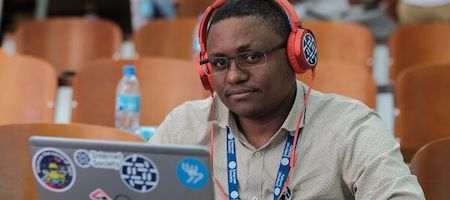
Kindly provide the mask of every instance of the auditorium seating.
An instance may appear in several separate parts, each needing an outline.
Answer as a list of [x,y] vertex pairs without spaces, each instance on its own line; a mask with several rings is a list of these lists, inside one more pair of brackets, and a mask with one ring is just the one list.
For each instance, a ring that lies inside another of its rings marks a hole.
[[38,122],[52,122],[53,116],[57,83],[56,74],[52,65],[40,59],[29,56],[5,56],[0,56],[0,125],[15,123]]
[[343,22],[315,21],[307,21],[303,23],[303,27],[312,30],[317,41],[319,62],[326,61],[355,64],[362,67],[371,68],[372,64],[374,44],[374,39],[372,34],[368,28],[357,23]]
[[101,19],[95,19],[72,17],[62,17],[60,18],[51,18],[44,20],[35,20],[21,24],[16,31],[15,36],[16,47],[17,53],[31,55],[39,57],[48,61],[54,66],[58,74],[71,73],[80,67],[83,63],[96,58],[118,56],[122,40],[122,36],[119,26],[109,21]]
[[102,59],[91,62],[85,65],[78,71],[78,75],[75,77],[73,86],[76,105],[73,110],[72,121],[76,122],[97,124],[101,125],[114,126],[114,110],[116,86],[122,75],[122,67],[126,64],[135,64],[137,77],[140,83],[142,99],[141,100],[141,124],[145,126],[156,126],[160,124],[168,113],[176,106],[188,100],[201,99],[209,95],[203,88],[194,65],[191,61],[187,61],[173,58],[152,57],[150,58],[141,58],[137,60],[122,60]]
[[416,175],[420,184],[424,190],[425,196],[427,200],[446,200],[450,199],[450,161],[449,157],[450,153],[450,137],[446,137],[429,143],[422,147],[414,156],[410,164],[412,173]]
[[394,32],[392,34],[389,39],[388,45],[392,62],[389,75],[391,80],[395,80],[402,71],[414,65],[430,62],[450,61],[450,24],[446,23],[447,24],[427,24],[413,25],[400,27]]
[[406,161],[409,161],[414,153],[425,144],[437,139],[450,136],[450,89],[450,61],[443,63],[430,63],[412,67],[401,72],[395,83],[395,104],[399,112],[398,116],[395,119],[395,135],[400,139],[401,149]]
[[[334,93],[350,97],[361,101],[371,108],[376,109],[376,99],[377,91],[375,82],[369,69],[361,65],[352,63],[330,62],[320,60],[316,69],[316,76],[313,88],[324,93]],[[305,74],[298,74],[296,78],[309,85],[311,78],[311,73],[309,72]]]
[[195,16],[190,18],[163,19],[157,20],[153,20],[136,32],[133,38],[136,51],[140,56],[161,56],[179,58],[188,60],[192,60],[194,56],[193,44],[194,30],[198,20]]

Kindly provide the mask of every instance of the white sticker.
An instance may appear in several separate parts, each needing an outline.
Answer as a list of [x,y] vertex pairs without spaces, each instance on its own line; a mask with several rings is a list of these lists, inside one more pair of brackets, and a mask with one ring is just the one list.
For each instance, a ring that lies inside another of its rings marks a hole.
[[82,168],[86,168],[90,167],[92,163],[92,159],[91,155],[89,151],[84,149],[79,149],[75,151],[73,157],[75,163],[76,165]]
[[120,152],[111,152],[95,151],[91,150],[90,153],[92,160],[92,164],[91,162],[92,167],[96,168],[109,169],[119,170],[121,168],[123,159],[124,157],[122,153]]

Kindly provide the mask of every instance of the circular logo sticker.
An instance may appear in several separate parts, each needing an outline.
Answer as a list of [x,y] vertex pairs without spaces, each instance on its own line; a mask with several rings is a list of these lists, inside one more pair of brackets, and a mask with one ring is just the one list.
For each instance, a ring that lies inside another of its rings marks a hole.
[[79,167],[84,168],[89,168],[87,167],[91,166],[92,159],[89,152],[88,151],[83,149],[80,149],[75,151],[73,157],[74,161]]
[[144,193],[152,191],[157,185],[159,180],[159,173],[157,168],[155,164],[151,160],[144,156],[140,155],[133,154],[126,157],[122,163],[121,172],[121,176],[122,180],[126,186],[132,190],[137,192]]
[[34,154],[32,162],[32,167],[36,180],[45,188],[51,191],[58,192],[62,192],[66,191],[73,186],[76,177],[76,173],[74,165],[67,155],[63,152],[57,149],[53,148],[43,148]]
[[307,62],[310,66],[315,66],[317,63],[317,48],[316,43],[314,38],[311,33],[306,33],[304,37],[302,42],[303,50],[304,55]]
[[182,183],[189,188],[194,189],[200,189],[204,187],[207,183],[209,178],[209,172],[207,168],[203,162],[199,160],[194,158],[189,157],[182,160],[178,163],[177,170],[177,176],[180,182]]

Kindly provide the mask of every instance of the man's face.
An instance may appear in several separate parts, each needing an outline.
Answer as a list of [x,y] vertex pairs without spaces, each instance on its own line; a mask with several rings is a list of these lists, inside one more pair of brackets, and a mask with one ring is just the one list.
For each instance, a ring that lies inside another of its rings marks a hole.
[[[238,67],[234,59],[229,60],[229,65],[228,72],[217,75],[213,75],[214,87],[223,103],[234,113],[241,117],[252,119],[264,118],[268,116],[274,111],[279,108],[282,103],[286,103],[286,99],[292,96],[293,88],[295,88],[295,74],[291,69],[287,59],[285,48],[281,48],[270,53],[266,54],[267,60],[266,64],[262,67],[250,69],[243,69]],[[209,58],[218,57],[229,57],[247,51],[260,51],[277,46],[284,42],[284,39],[271,30],[261,17],[247,16],[245,17],[233,17],[222,20],[211,26],[207,39],[207,50]]]

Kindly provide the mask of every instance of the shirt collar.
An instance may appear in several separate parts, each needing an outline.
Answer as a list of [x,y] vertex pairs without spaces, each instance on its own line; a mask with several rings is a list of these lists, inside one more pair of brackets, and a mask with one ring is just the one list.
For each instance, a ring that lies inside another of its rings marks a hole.
[[[304,97],[308,87],[298,80],[296,83],[297,87],[296,95],[294,103],[287,118],[285,120],[280,129],[284,129],[288,132],[295,131],[301,112],[303,108]],[[218,126],[225,129],[228,125],[229,128],[231,124],[235,124],[230,120],[233,120],[233,116],[231,112],[222,102],[216,92],[214,96],[215,108],[215,121]],[[304,122],[302,119],[301,126],[302,127],[304,126]]]

